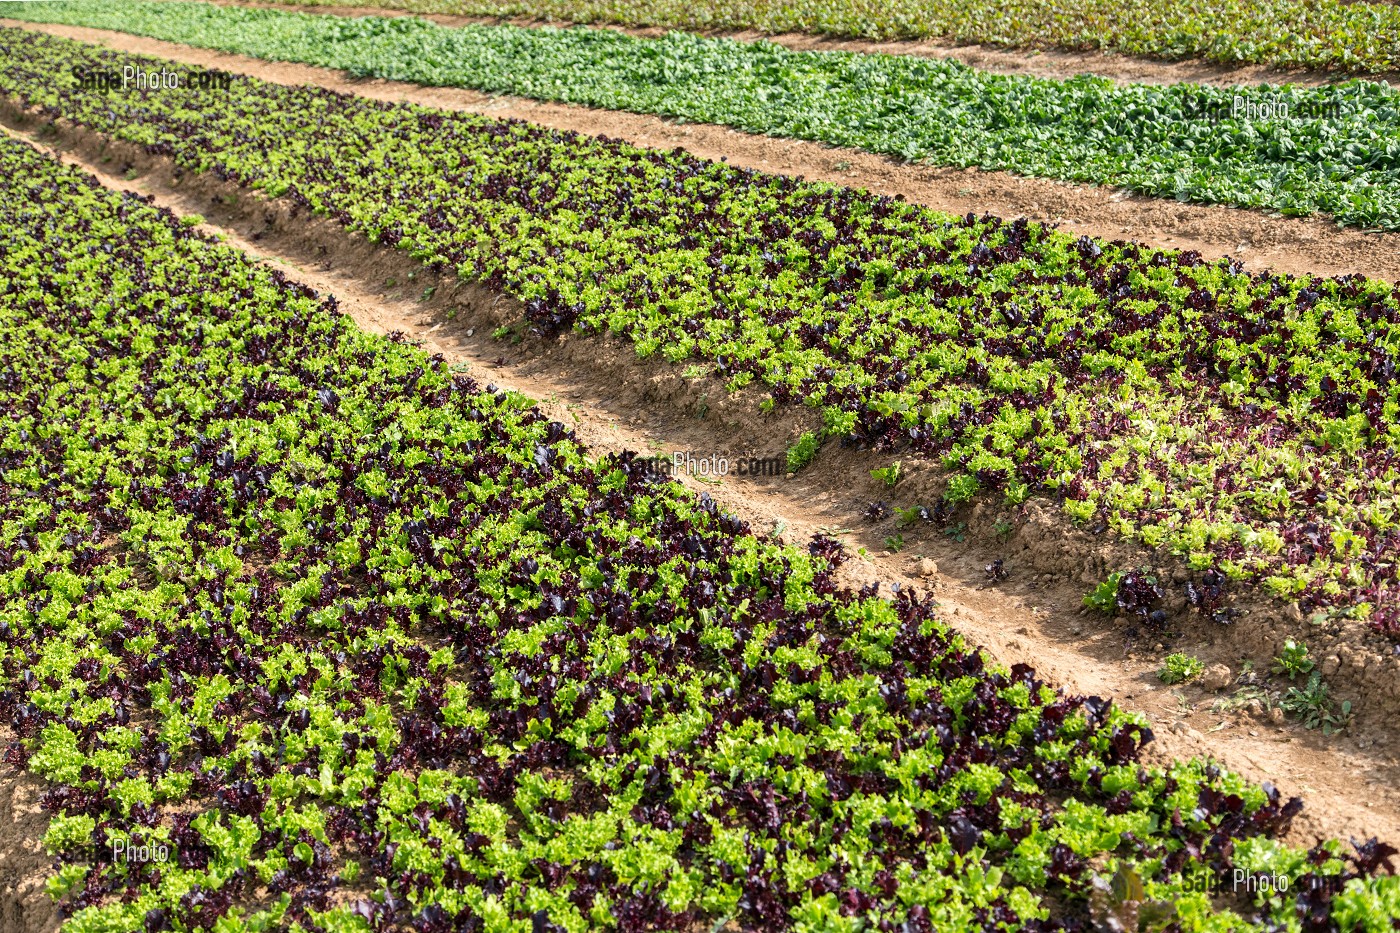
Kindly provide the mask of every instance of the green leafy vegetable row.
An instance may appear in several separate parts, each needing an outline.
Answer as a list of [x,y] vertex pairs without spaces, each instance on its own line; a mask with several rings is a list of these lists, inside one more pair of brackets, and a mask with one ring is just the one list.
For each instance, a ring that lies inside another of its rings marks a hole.
[[734,391],[761,382],[777,404],[804,403],[822,411],[828,438],[940,457],[955,474],[945,497],[954,506],[991,491],[1017,503],[1036,492],[1057,496],[1071,520],[1117,531],[1184,556],[1198,572],[1263,583],[1276,595],[1344,609],[1392,632],[1400,623],[1400,502],[1393,494],[1400,427],[1400,289],[1358,276],[1328,279],[1245,274],[1231,262],[1063,235],[1020,220],[957,218],[890,199],[538,127],[239,78],[217,92],[91,90],[81,86],[74,70],[119,68],[131,61],[116,53],[20,30],[1,30],[0,92],[173,159],[185,171],[208,172],[331,217],[354,231],[519,298],[538,332],[609,330],[632,341],[641,355],[700,359]]
[[1119,85],[1089,76],[1068,81],[982,74],[956,62],[901,56],[787,50],[779,46],[673,33],[661,39],[636,38],[606,30],[524,29],[507,25],[447,28],[414,18],[348,18],[167,0],[25,3],[11,13],[16,18],[107,28],[258,57],[345,69],[354,73],[442,86],[458,86],[729,125],[755,132],[814,140],[946,165],[971,166],[1079,182],[1120,185],[1150,195],[1299,214],[1326,213],[1346,224],[1400,229],[1400,96],[1386,84],[1356,82],[1318,89]]
[[[51,782],[42,799],[68,931],[474,931],[692,930],[733,920],[750,930],[1063,930],[1143,915],[1179,930],[1388,930],[1400,907],[1389,845],[1324,843],[1305,853],[1274,841],[1301,806],[1198,761],[1149,768],[1137,760],[1146,725],[1097,699],[1059,696],[1025,667],[994,669],[933,618],[931,603],[902,592],[892,601],[837,586],[840,545],[818,536],[806,552],[764,538],[625,455],[591,460],[569,432],[518,397],[479,385],[411,347],[361,333],[324,297],[10,139],[0,149],[0,713],[16,735],[4,757]],[[1286,876],[1287,892],[1256,882]]]
[[1098,50],[1170,60],[1196,58],[1232,65],[1240,62],[1370,73],[1393,72],[1400,68],[1400,11],[1394,3],[1326,0],[1077,0],[1071,4],[1053,0],[880,0],[514,0],[306,0],[310,6],[371,7],[425,13],[542,18],[581,23],[606,23],[702,30],[756,30],[769,34],[797,32],[870,39],[923,38],[1011,47]]

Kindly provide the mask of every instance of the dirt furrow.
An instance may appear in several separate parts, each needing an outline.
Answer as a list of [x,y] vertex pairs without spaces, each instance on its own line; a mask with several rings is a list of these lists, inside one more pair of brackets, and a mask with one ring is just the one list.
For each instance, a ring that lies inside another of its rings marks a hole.
[[[868,475],[890,457],[827,446],[814,465],[796,476],[725,478],[712,482],[682,475],[682,483],[708,494],[760,531],[772,530],[799,543],[820,532],[840,537],[854,555],[845,572],[848,582],[933,588],[949,621],[1003,664],[1030,662],[1047,679],[1072,692],[1109,696],[1152,717],[1158,738],[1148,749],[1156,760],[1207,754],[1255,781],[1272,781],[1286,794],[1302,795],[1310,805],[1293,826],[1292,842],[1311,845],[1319,836],[1400,838],[1400,767],[1385,710],[1378,710],[1349,735],[1328,738],[1247,710],[1212,712],[1212,701],[1233,695],[1200,687],[1166,688],[1155,677],[1160,650],[1126,650],[1120,625],[1085,616],[1080,602],[1094,571],[1078,572],[1087,559],[1121,566],[1142,554],[1121,543],[1104,543],[1098,556],[1086,558],[1083,541],[1068,541],[1054,510],[1039,504],[1017,513],[979,507],[960,529],[907,528],[905,550],[890,554],[881,545],[889,524],[869,525],[861,517],[865,504],[884,493]],[[324,218],[313,218],[208,176],[175,176],[169,161],[70,127],[42,122],[10,105],[0,112],[10,131],[58,152],[117,190],[134,190],[181,214],[198,213],[208,219],[205,229],[340,301],[340,308],[371,332],[401,331],[479,378],[535,397],[549,416],[571,427],[595,451],[691,452],[696,457],[778,456],[806,424],[807,412],[762,414],[755,393],[727,395],[719,382],[686,377],[681,366],[638,360],[629,344],[609,338],[499,339],[492,332],[519,323],[521,311],[512,300],[455,279],[434,277],[402,253],[372,245]],[[1203,624],[1187,628],[1178,648],[1239,671],[1240,639]],[[912,465],[910,477],[886,497],[907,504],[933,476],[927,465]],[[990,582],[983,568],[994,559],[1002,559],[1009,578]],[[1255,631],[1266,642],[1278,633],[1261,624]]]
[[1075,185],[974,169],[962,170],[899,162],[887,157],[814,143],[744,133],[722,126],[677,123],[656,117],[374,79],[357,79],[336,70],[236,56],[103,30],[36,24],[0,19],[0,23],[102,45],[127,53],[155,55],[191,65],[236,71],[281,84],[309,84],[366,97],[523,120],[549,127],[611,137],[654,148],[682,147],[697,155],[743,167],[867,189],[956,214],[988,212],[1010,218],[1022,216],[1078,234],[1141,242],[1164,248],[1196,250],[1206,257],[1235,256],[1249,269],[1330,276],[1358,273],[1392,282],[1400,280],[1400,233],[1376,233],[1339,227],[1325,218],[1290,218],[1259,212],[1144,197],[1114,188]]
[[[58,908],[47,895],[44,885],[52,863],[41,842],[49,820],[37,802],[44,788],[41,780],[31,775],[12,773],[7,765],[0,777],[0,929],[8,933],[48,933],[59,926]],[[0,743],[7,744],[14,738],[8,729],[0,729]]]

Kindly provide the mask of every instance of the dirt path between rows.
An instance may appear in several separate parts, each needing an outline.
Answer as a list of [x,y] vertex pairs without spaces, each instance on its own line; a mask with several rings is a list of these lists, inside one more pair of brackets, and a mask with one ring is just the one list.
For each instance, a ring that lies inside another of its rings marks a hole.
[[[1257,711],[1211,712],[1211,700],[1232,695],[1199,687],[1167,688],[1154,677],[1162,653],[1152,647],[1126,652],[1120,625],[1083,614],[1084,580],[1128,559],[1124,544],[1103,543],[1094,554],[1066,537],[1054,511],[1037,504],[1018,514],[973,510],[961,541],[930,526],[905,529],[906,548],[894,555],[881,546],[892,525],[867,523],[860,517],[868,501],[883,496],[901,504],[917,502],[933,471],[913,464],[908,479],[888,495],[868,475],[871,468],[888,464],[890,457],[828,447],[798,476],[759,478],[729,476],[715,483],[682,476],[687,487],[709,494],[760,532],[772,530],[798,543],[821,531],[840,537],[855,555],[843,573],[851,585],[877,581],[934,589],[950,622],[1003,663],[1029,662],[1047,679],[1072,692],[1108,696],[1153,718],[1157,739],[1147,750],[1152,760],[1210,755],[1253,781],[1273,781],[1285,795],[1302,795],[1309,805],[1293,826],[1289,841],[1308,846],[1322,836],[1400,839],[1400,773],[1389,716],[1375,714],[1347,735],[1328,739]],[[169,162],[131,144],[112,142],[64,124],[53,125],[6,105],[0,114],[10,131],[59,152],[116,190],[134,190],[179,213],[204,215],[206,230],[340,301],[340,308],[368,331],[406,333],[428,350],[467,367],[477,379],[535,397],[549,416],[569,426],[595,451],[692,452],[696,456],[776,456],[807,426],[808,412],[762,414],[755,393],[727,395],[719,381],[685,376],[682,366],[638,360],[630,345],[612,338],[496,339],[491,332],[521,319],[516,302],[451,278],[435,278],[405,254],[370,244],[327,219],[298,216],[285,202],[271,202],[210,176],[176,176]],[[1177,647],[1239,672],[1240,638],[1204,624],[1189,627]],[[1279,633],[1260,619],[1232,627],[1269,643]],[[1004,582],[989,583],[984,567],[999,558],[1010,575]],[[997,521],[1006,522],[1006,534],[979,533]]]
[[1282,217],[1225,207],[1194,205],[1134,195],[1117,189],[1070,184],[973,169],[965,170],[901,163],[887,157],[814,143],[753,135],[718,126],[676,123],[663,118],[375,79],[356,79],[336,70],[236,56],[103,30],[36,24],[0,19],[0,23],[93,43],[129,53],[159,56],[194,66],[226,69],[282,84],[309,84],[366,97],[523,120],[550,127],[612,137],[655,149],[680,147],[708,159],[726,158],[733,165],[867,189],[956,214],[989,212],[1010,218],[1021,216],[1079,234],[1141,242],[1159,247],[1196,250],[1206,257],[1235,256],[1250,270],[1331,276],[1358,273],[1392,282],[1400,280],[1400,233],[1368,233],[1353,228],[1339,229],[1331,220]]
[[[939,38],[882,41],[838,38],[801,33],[766,34],[756,31],[701,30],[699,34],[748,42],[764,40],[798,51],[839,51],[953,59],[988,73],[1064,79],[1088,73],[1123,83],[1158,84],[1188,83],[1218,86],[1289,83],[1306,86],[1319,86],[1350,80],[1358,75],[1317,70],[1285,69],[1262,65],[1230,65],[1199,60],[1164,61],[1100,51],[1073,51],[1053,48],[1013,49],[984,44],[956,44]],[[528,28],[570,26],[565,22],[524,17],[494,17],[420,13],[366,6],[329,7],[311,4],[260,2],[253,0],[209,0],[219,5],[276,9],[313,14],[351,17],[374,16],[413,16],[451,27],[482,24],[509,24]],[[593,22],[588,28],[605,29],[651,39],[675,30],[659,27],[631,27]],[[1372,80],[1400,81],[1400,72],[1362,76]]]
[[[52,865],[52,859],[45,853],[42,842],[48,823],[48,817],[38,804],[44,782],[30,774],[14,774],[8,765],[0,765],[4,770],[0,775],[0,929],[7,933],[48,933],[59,926],[58,909],[46,893],[45,882]],[[7,744],[14,736],[6,729],[0,726],[0,742]]]

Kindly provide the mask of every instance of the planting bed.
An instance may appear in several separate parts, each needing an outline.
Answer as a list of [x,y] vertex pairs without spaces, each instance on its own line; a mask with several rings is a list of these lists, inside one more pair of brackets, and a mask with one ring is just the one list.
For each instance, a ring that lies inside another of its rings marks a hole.
[[[1342,227],[1320,215],[1295,217],[1136,195],[1115,188],[1059,182],[1001,172],[933,166],[820,143],[740,132],[728,127],[453,88],[374,78],[356,78],[347,71],[287,62],[277,62],[177,44],[118,31],[0,19],[0,24],[103,46],[129,55],[157,56],[198,69],[244,74],[285,85],[309,84],[370,99],[521,120],[546,128],[603,136],[649,148],[678,147],[711,161],[886,194],[954,215],[991,213],[1006,218],[1022,217],[1069,232],[1108,240],[1123,239],[1169,249],[1194,250],[1208,258],[1235,257],[1249,270],[1323,276],[1358,273],[1390,281],[1400,279],[1400,233]],[[1068,78],[1079,71],[1054,71],[1065,63],[1047,56],[1030,56],[1023,63],[1047,63],[1046,76]],[[1187,65],[1157,67],[1181,67],[1183,74],[1159,83],[1206,80]],[[1228,83],[1255,82],[1261,77],[1247,69],[1232,72]],[[1123,60],[1133,71],[1118,78],[1141,84],[1143,71],[1135,60]],[[465,18],[446,18],[453,26],[470,22]]]
[[[1058,234],[1022,221],[949,217],[892,200],[526,126],[236,78],[218,107],[200,108],[194,97],[153,94],[106,95],[77,89],[73,67],[113,67],[114,56],[76,43],[8,30],[0,34],[1,88],[48,114],[146,145],[192,171],[210,171],[331,215],[353,229],[522,298],[537,331],[609,329],[634,341],[640,353],[707,360],[732,389],[758,379],[781,405],[801,401],[820,409],[834,438],[940,456],[956,471],[944,495],[951,506],[990,489],[1014,502],[1043,490],[1062,498],[1069,517],[1182,553],[1204,577],[1259,581],[1273,592],[1395,627],[1396,562],[1391,490],[1395,397],[1391,325],[1399,308],[1393,286],[1357,277],[1327,279],[1246,275],[1230,262]],[[1156,595],[1146,590],[1130,607],[1150,620]],[[1196,584],[1196,602],[1214,613],[1214,586]]]
[[528,0],[304,0],[303,7],[379,8],[414,12],[486,16],[521,16],[573,22],[615,23],[699,30],[755,30],[770,34],[794,32],[869,38],[937,38],[953,43],[982,43],[999,46],[1107,51],[1173,60],[1193,57],[1232,65],[1240,62],[1364,72],[1389,72],[1400,68],[1400,12],[1393,3],[1334,0],[1259,0],[1246,4],[1222,0],[1203,3],[1177,0],[1167,2],[1083,0],[1068,5],[1047,0],[1019,0],[1015,2],[923,0],[793,2],[789,0]]
[[[16,732],[6,757],[49,780],[47,845],[60,855],[50,889],[66,898],[70,929],[552,929],[685,927],[732,918],[747,928],[1055,928],[1124,911],[1172,911],[1181,929],[1240,929],[1262,916],[1312,929],[1388,929],[1400,895],[1382,844],[1294,851],[1269,840],[1299,807],[1197,761],[1152,770],[1136,760],[1149,731],[1099,699],[1060,696],[1026,668],[996,670],[934,618],[932,602],[908,591],[887,599],[835,585],[840,547],[819,536],[805,552],[766,539],[620,455],[591,460],[567,431],[512,395],[479,385],[407,345],[361,334],[324,299],[129,196],[118,196],[12,140],[0,145],[0,269],[4,420],[0,422],[3,712]],[[1289,893],[1222,897],[1234,868],[1293,878]],[[1124,902],[1134,876],[1145,879],[1144,905]]]
[[[12,10],[13,18],[112,29],[268,59],[309,63],[371,76],[658,114],[862,149],[935,164],[1009,171],[1039,177],[1117,186],[1154,196],[1302,214],[1325,213],[1348,225],[1400,229],[1400,110],[1388,85],[1364,82],[1317,88],[1116,85],[1105,79],[1052,80],[982,73],[955,62],[905,56],[787,50],[775,45],[671,34],[662,39],[638,38],[610,31],[529,29],[512,26],[441,27],[419,19],[371,17],[356,19],[197,3],[136,1],[115,3],[31,3]],[[1268,115],[1234,114],[1236,98]]]

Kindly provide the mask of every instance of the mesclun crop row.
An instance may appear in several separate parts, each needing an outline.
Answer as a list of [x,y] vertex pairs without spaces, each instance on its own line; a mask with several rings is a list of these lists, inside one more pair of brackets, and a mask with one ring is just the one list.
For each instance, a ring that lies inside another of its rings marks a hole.
[[[351,19],[201,3],[131,0],[112,3],[30,3],[14,10],[15,18],[101,27],[248,55],[346,69],[358,74],[444,86],[457,86],[724,124],[763,133],[809,139],[946,165],[980,167],[1073,181],[1122,186],[1151,195],[1300,214],[1327,213],[1348,224],[1400,229],[1400,96],[1387,85],[1358,82],[1320,89],[1129,85],[1087,77],[1067,81],[981,74],[957,62],[915,57],[787,50],[775,45],[671,34],[661,39],[637,38],[606,30],[524,29],[508,25],[447,28],[409,17]],[[1236,96],[1257,107],[1284,103],[1290,117],[1264,120],[1230,117]]]
[[1076,0],[1071,4],[1042,0],[1016,0],[1012,2],[940,0],[717,0],[375,0],[308,0],[310,5],[485,16],[517,16],[583,23],[609,23],[702,30],[756,30],[769,34],[798,32],[871,39],[936,37],[962,43],[1039,48],[1049,46],[1077,50],[1101,50],[1166,59],[1201,58],[1234,66],[1242,62],[1377,73],[1400,69],[1400,10],[1386,2],[1347,3],[1342,0],[1164,0]]
[[1278,595],[1346,609],[1392,631],[1400,614],[1400,502],[1395,499],[1400,288],[1359,276],[1328,279],[1246,274],[1228,261],[1060,234],[1021,220],[958,218],[884,198],[537,127],[238,78],[220,95],[80,90],[74,68],[115,68],[129,61],[109,51],[19,30],[0,30],[0,92],[173,159],[184,171],[209,172],[332,217],[351,229],[520,298],[538,330],[611,330],[633,341],[641,355],[705,359],[734,390],[758,379],[779,403],[801,402],[823,410],[829,437],[874,446],[906,445],[957,470],[946,495],[952,505],[994,488],[1015,503],[1038,491],[1057,495],[1073,520],[1107,527],[1183,555],[1197,570],[1260,581]]
[[[570,433],[517,397],[477,384],[411,347],[359,333],[328,299],[195,234],[171,217],[6,139],[0,147],[0,574],[0,711],[17,736],[5,756],[49,780],[47,844],[59,857],[49,890],[65,899],[70,933],[130,930],[687,930],[733,918],[746,929],[1075,930],[1086,916],[1131,916],[1141,905],[1101,891],[1136,878],[1181,930],[1390,928],[1400,897],[1384,843],[1292,850],[1271,839],[1301,806],[1195,760],[1160,771],[1136,760],[1150,733],[1141,722],[1094,698],[1058,696],[1025,667],[995,670],[932,617],[932,603],[902,592],[892,602],[836,584],[841,546],[818,536],[806,552],[764,538],[625,455],[590,460]],[[1215,908],[1210,897],[1236,870],[1291,878],[1291,889]]]

